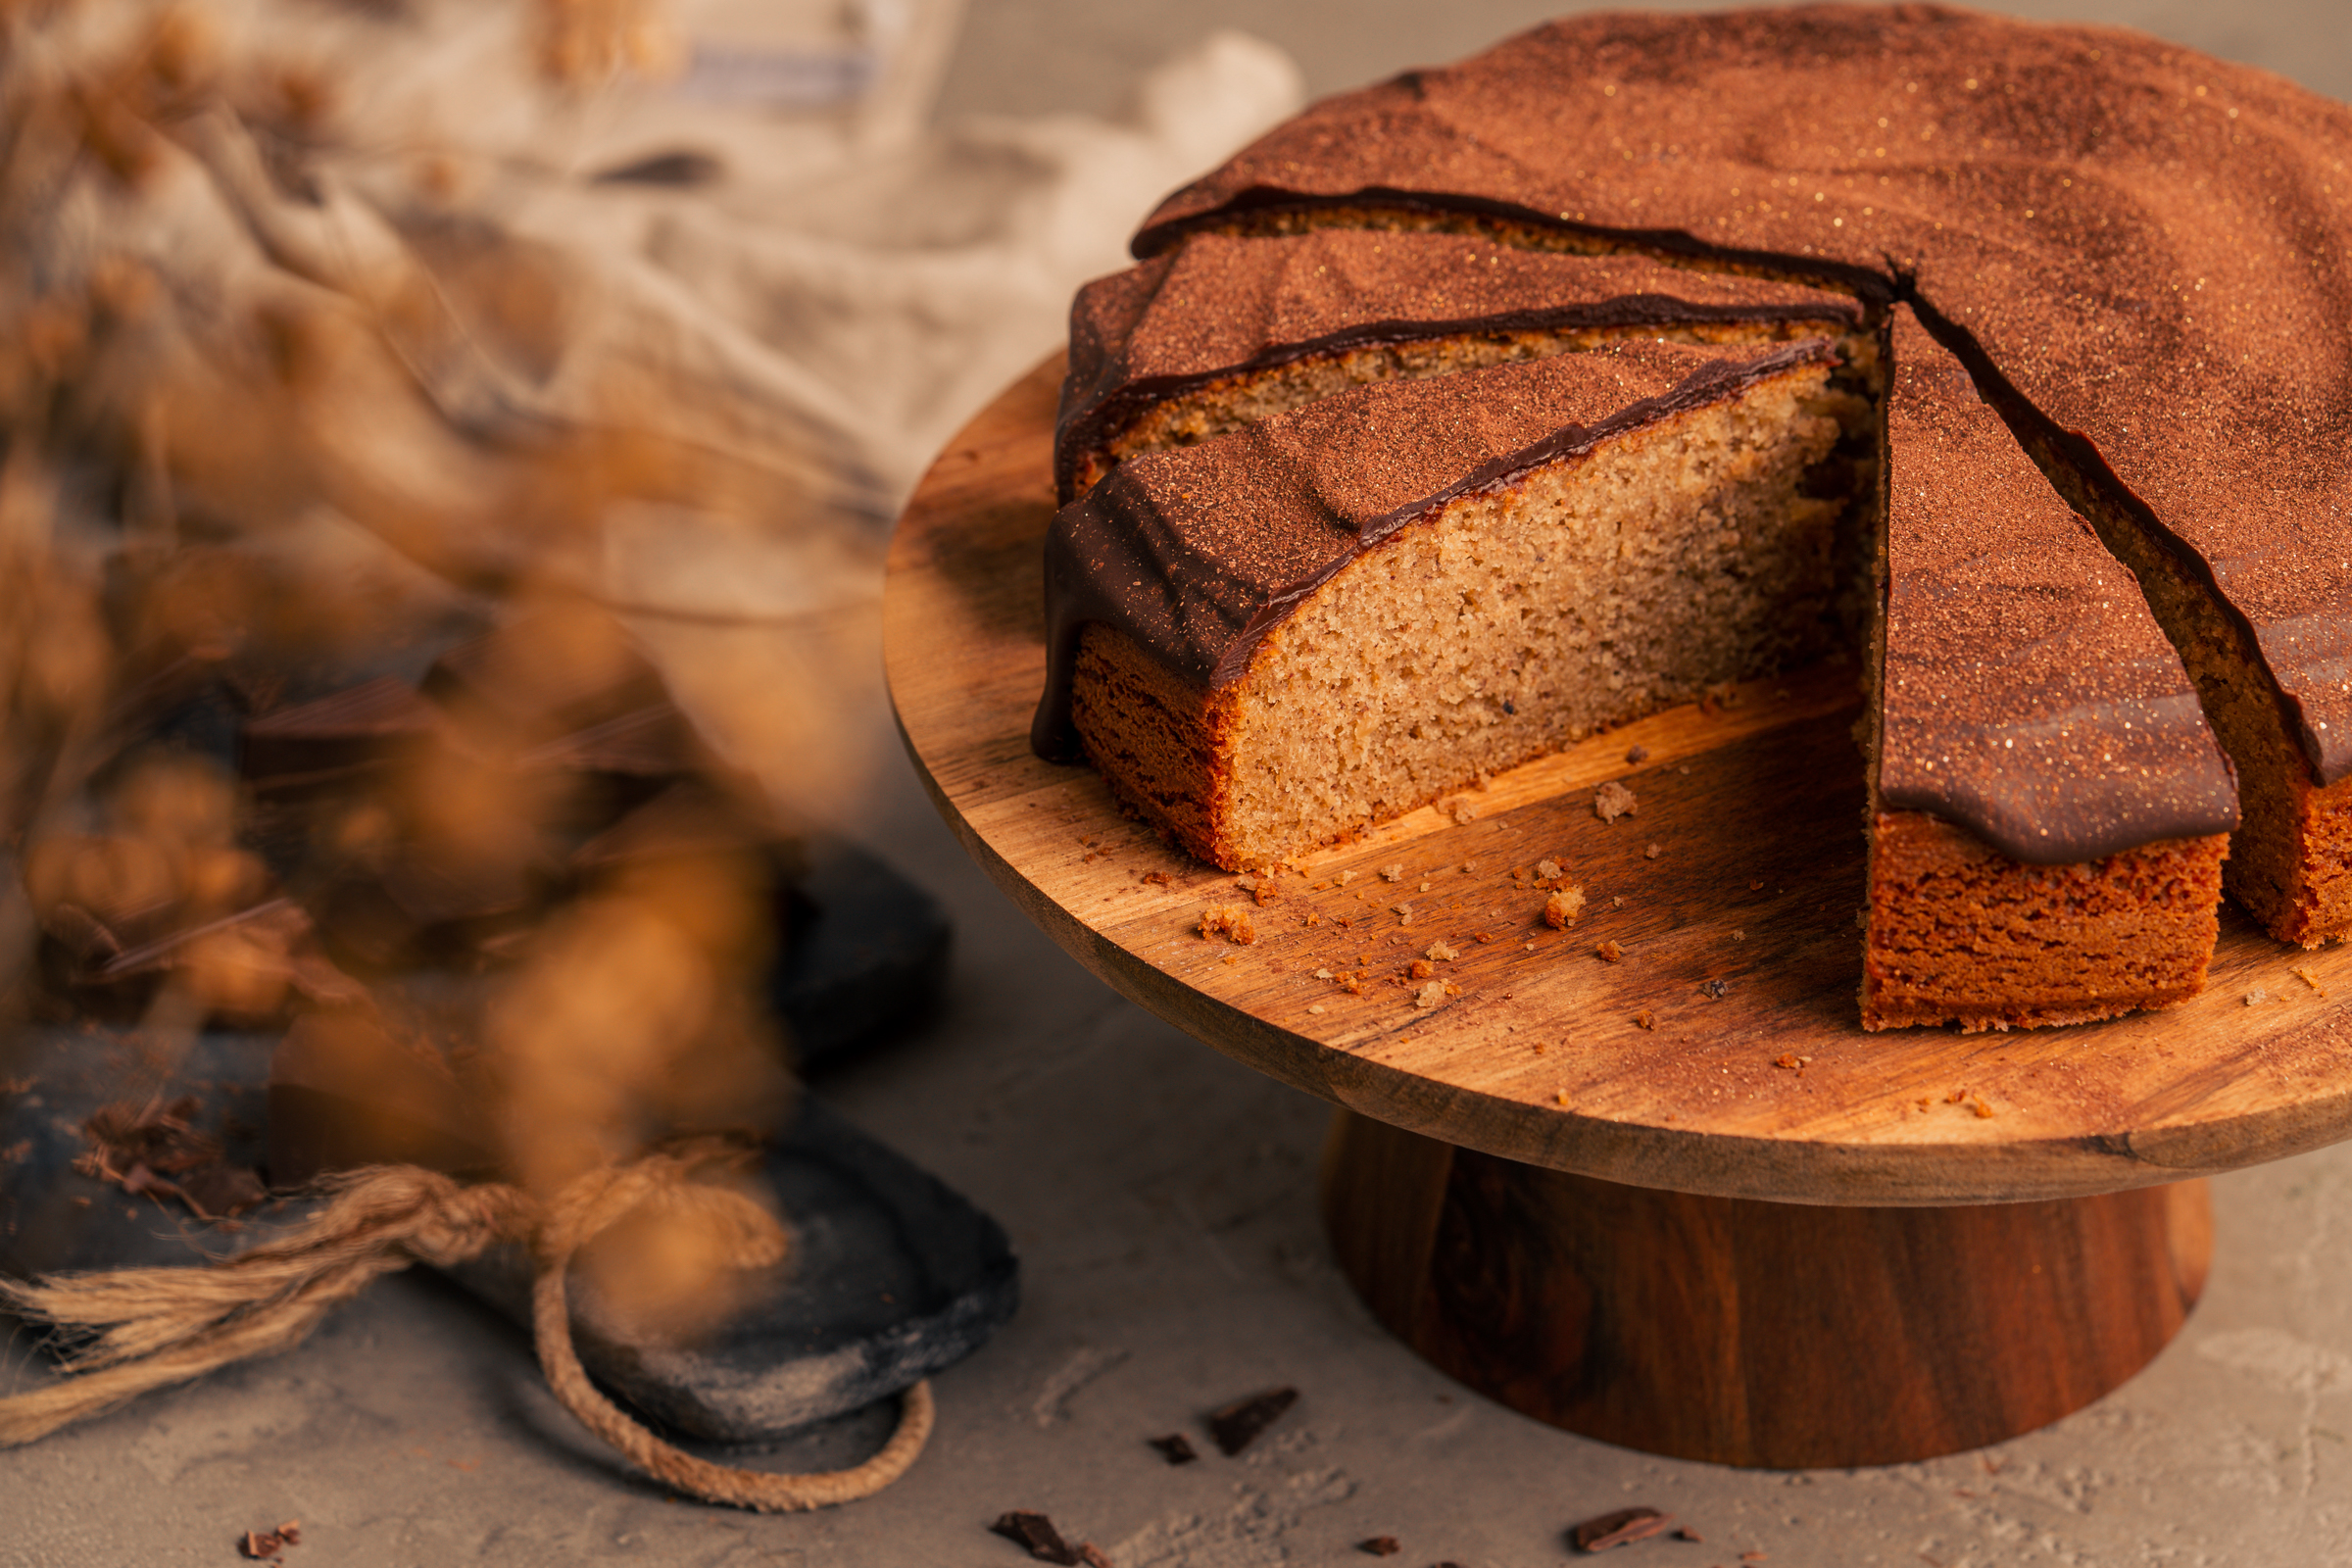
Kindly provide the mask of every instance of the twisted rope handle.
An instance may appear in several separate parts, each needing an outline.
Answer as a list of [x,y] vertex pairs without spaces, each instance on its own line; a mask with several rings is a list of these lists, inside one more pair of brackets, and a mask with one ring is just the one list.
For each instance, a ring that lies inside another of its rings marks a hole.
[[496,1183],[465,1188],[444,1175],[410,1166],[369,1167],[321,1181],[328,1203],[290,1235],[206,1268],[148,1268],[0,1283],[0,1305],[91,1342],[62,1359],[66,1378],[48,1387],[0,1399],[0,1447],[20,1446],[161,1389],[237,1361],[292,1348],[332,1309],[380,1276],[421,1261],[448,1268],[504,1240],[528,1245],[535,1262],[533,1330],[542,1370],[564,1407],[631,1463],[672,1489],[706,1500],[771,1512],[808,1510],[869,1496],[903,1476],[925,1446],[936,1421],[927,1382],[905,1391],[898,1427],[884,1448],[859,1465],[834,1472],[780,1474],[733,1468],[695,1457],[663,1442],[594,1389],[572,1347],[566,1293],[570,1260],[582,1246],[643,1203],[696,1210],[724,1235],[732,1267],[766,1267],[784,1256],[785,1235],[773,1216],[743,1193],[692,1179],[701,1166],[740,1158],[741,1149],[718,1140],[698,1140],[622,1165],[586,1172],[544,1206],[520,1189]]
[[935,1406],[926,1380],[903,1393],[899,1424],[882,1449],[856,1467],[830,1473],[779,1474],[724,1466],[694,1456],[662,1441],[596,1390],[574,1352],[565,1293],[570,1258],[595,1236],[648,1200],[663,1198],[714,1206],[735,1223],[746,1245],[756,1246],[760,1224],[780,1242],[773,1218],[740,1192],[686,1181],[686,1170],[693,1157],[655,1153],[625,1167],[606,1167],[575,1180],[561,1193],[536,1232],[532,1327],[542,1370],[558,1399],[588,1429],[633,1464],[663,1484],[699,1498],[767,1512],[805,1511],[863,1498],[885,1489],[904,1474],[925,1448],[935,1423]]

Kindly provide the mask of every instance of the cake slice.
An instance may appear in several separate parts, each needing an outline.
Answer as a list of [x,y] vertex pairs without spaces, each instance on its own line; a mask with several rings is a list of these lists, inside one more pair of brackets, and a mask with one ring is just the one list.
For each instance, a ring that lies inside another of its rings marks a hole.
[[[2249,398],[2205,382],[2194,358],[2185,375],[2176,353],[2147,356],[2094,403],[2077,387],[2053,384],[2050,350],[1990,358],[1982,340],[1991,333],[1937,321],[2025,443],[2117,557],[2129,565],[2194,680],[2206,713],[2234,765],[2242,816],[2226,869],[2226,888],[2278,940],[2313,947],[2352,934],[2352,476],[2334,473],[2352,430],[2326,430],[2316,413],[2328,399],[2276,397],[2272,386]],[[2279,359],[2272,346],[2232,348],[2230,357],[2260,366]],[[2329,422],[2342,420],[2340,399],[2325,409]]]
[[1869,902],[1861,1014],[1866,1029],[1956,1021],[1969,1030],[2084,1021],[2180,1002],[2201,990],[2216,938],[2223,864],[2238,813],[2231,772],[2201,713],[2194,684],[2126,570],[2052,487],[1958,364],[1898,306],[1886,411],[1887,514],[1872,720]]
[[1552,255],[1454,234],[1318,229],[1296,237],[1193,236],[1169,253],[1082,287],[1071,310],[1070,362],[1056,432],[1055,480],[1063,503],[1083,494],[1127,456],[1200,442],[1361,384],[1537,359],[1637,337],[1705,345],[1831,337],[1841,345],[1841,377],[1860,380],[1874,374],[1876,335],[1854,300],[1795,283],[1678,269],[1647,257]]
[[1714,350],[1640,339],[1528,363],[1375,384],[1320,401],[1207,444],[1136,457],[1056,517],[1046,544],[1049,674],[1032,740],[1043,756],[1092,760],[1122,797],[1201,858],[1228,868],[1267,866],[1598,729],[1817,656],[1838,640],[1838,524],[1850,498],[1822,482],[1824,466],[1864,405],[1832,386],[1840,359],[1831,342],[1815,339],[1776,346]]

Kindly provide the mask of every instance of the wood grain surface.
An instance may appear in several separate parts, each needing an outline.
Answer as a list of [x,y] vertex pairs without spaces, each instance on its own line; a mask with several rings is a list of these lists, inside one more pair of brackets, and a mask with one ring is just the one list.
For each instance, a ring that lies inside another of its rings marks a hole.
[[1385,1325],[1443,1371],[1525,1414],[1603,1441],[1687,1459],[1781,1469],[1909,1462],[1986,1446],[2046,1425],[2102,1396],[2143,1367],[2180,1328],[2203,1289],[2212,1244],[2210,1204],[2202,1180],[2066,1200],[1925,1208],[1777,1203],[1630,1187],[1457,1149],[1340,1110],[1325,1152],[1322,1206],[1338,1263]]
[[[2173,1182],[2315,1149],[2352,1133],[2352,951],[2285,949],[2229,909],[2207,993],[2180,1007],[2096,1025],[1988,1034],[1859,1029],[1862,766],[1848,730],[1859,710],[1853,667],[1828,663],[1612,731],[1298,862],[1266,903],[1121,813],[1095,772],[1039,761],[1026,741],[1044,671],[1040,544],[1054,509],[1048,473],[1059,357],[1006,390],[936,462],[899,524],[884,604],[887,675],[906,743],[942,811],[992,877],[1062,946],[1128,997],[1249,1065],[1380,1121],[1515,1160],[1639,1186],[1791,1202],[1935,1206],[2055,1198]],[[1546,858],[1587,894],[1584,916],[1565,932],[1542,923]],[[1256,935],[1247,946],[1200,934],[1204,909],[1245,905]],[[1603,823],[1592,797],[1609,780],[1635,792],[1637,812]],[[1404,973],[1435,945],[1459,956],[1430,960],[1440,993]]]

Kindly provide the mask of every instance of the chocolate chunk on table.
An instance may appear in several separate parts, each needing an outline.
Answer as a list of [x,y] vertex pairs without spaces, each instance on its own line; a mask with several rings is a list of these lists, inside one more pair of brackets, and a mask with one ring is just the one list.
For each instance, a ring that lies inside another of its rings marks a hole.
[[1238,1400],[1211,1413],[1206,1420],[1211,1436],[1222,1453],[1229,1457],[1237,1455],[1258,1437],[1297,1402],[1298,1396],[1295,1389],[1286,1387],[1266,1392]]
[[1036,1560],[1070,1568],[1082,1563],[1078,1551],[1066,1543],[1049,1517],[1041,1512],[1014,1509],[1004,1514],[989,1527],[991,1531],[1021,1546]]

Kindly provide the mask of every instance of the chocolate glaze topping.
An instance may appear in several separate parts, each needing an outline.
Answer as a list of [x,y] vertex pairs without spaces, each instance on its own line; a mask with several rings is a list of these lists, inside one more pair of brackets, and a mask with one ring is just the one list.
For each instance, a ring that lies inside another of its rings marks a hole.
[[1504,246],[1474,236],[1325,228],[1289,239],[1194,234],[1165,255],[1082,287],[1071,306],[1070,370],[1064,385],[1056,441],[1056,481],[1065,502],[1074,494],[1074,474],[1083,453],[1107,440],[1147,406],[1222,378],[1353,348],[1471,333],[1803,319],[1835,327],[1857,324],[1862,313],[1850,298],[1796,284],[1677,268],[1638,254],[1573,257]]
[[1836,360],[1828,341],[1815,339],[1765,348],[1696,348],[1644,340],[1438,378],[1378,383],[1327,399],[1201,446],[1142,455],[1123,464],[1083,500],[1062,508],[1047,536],[1045,564],[1049,667],[1031,742],[1041,757],[1074,761],[1080,754],[1070,720],[1071,683],[1079,632],[1090,621],[1112,623],[1178,677],[1213,690],[1240,677],[1263,635],[1353,558],[1458,497],[1513,482],[1534,468],[1577,455],[1615,435],[1681,412],[1728,400],[1776,373]]
[[2352,111],[2267,74],[2119,30],[2034,25],[1921,5],[1881,9],[1826,7],[1701,17],[1608,15],[1552,23],[1475,58],[1324,101],[1165,202],[1135,242],[1150,257],[1194,229],[1277,224],[1320,207],[1383,207],[1514,222],[1564,237],[1734,262],[1919,299],[1953,346],[1984,355],[2044,418],[2074,434],[2247,627],[2321,781],[2352,773]]
[[2190,678],[2131,579],[2020,448],[1957,361],[1936,346],[1907,309],[1897,308],[1893,374],[1886,412],[1890,460],[1878,790],[1885,807],[1920,808],[1958,822],[2013,859],[2045,864],[2092,859],[2158,839],[2231,831],[2239,820],[2234,779],[2202,715]]

